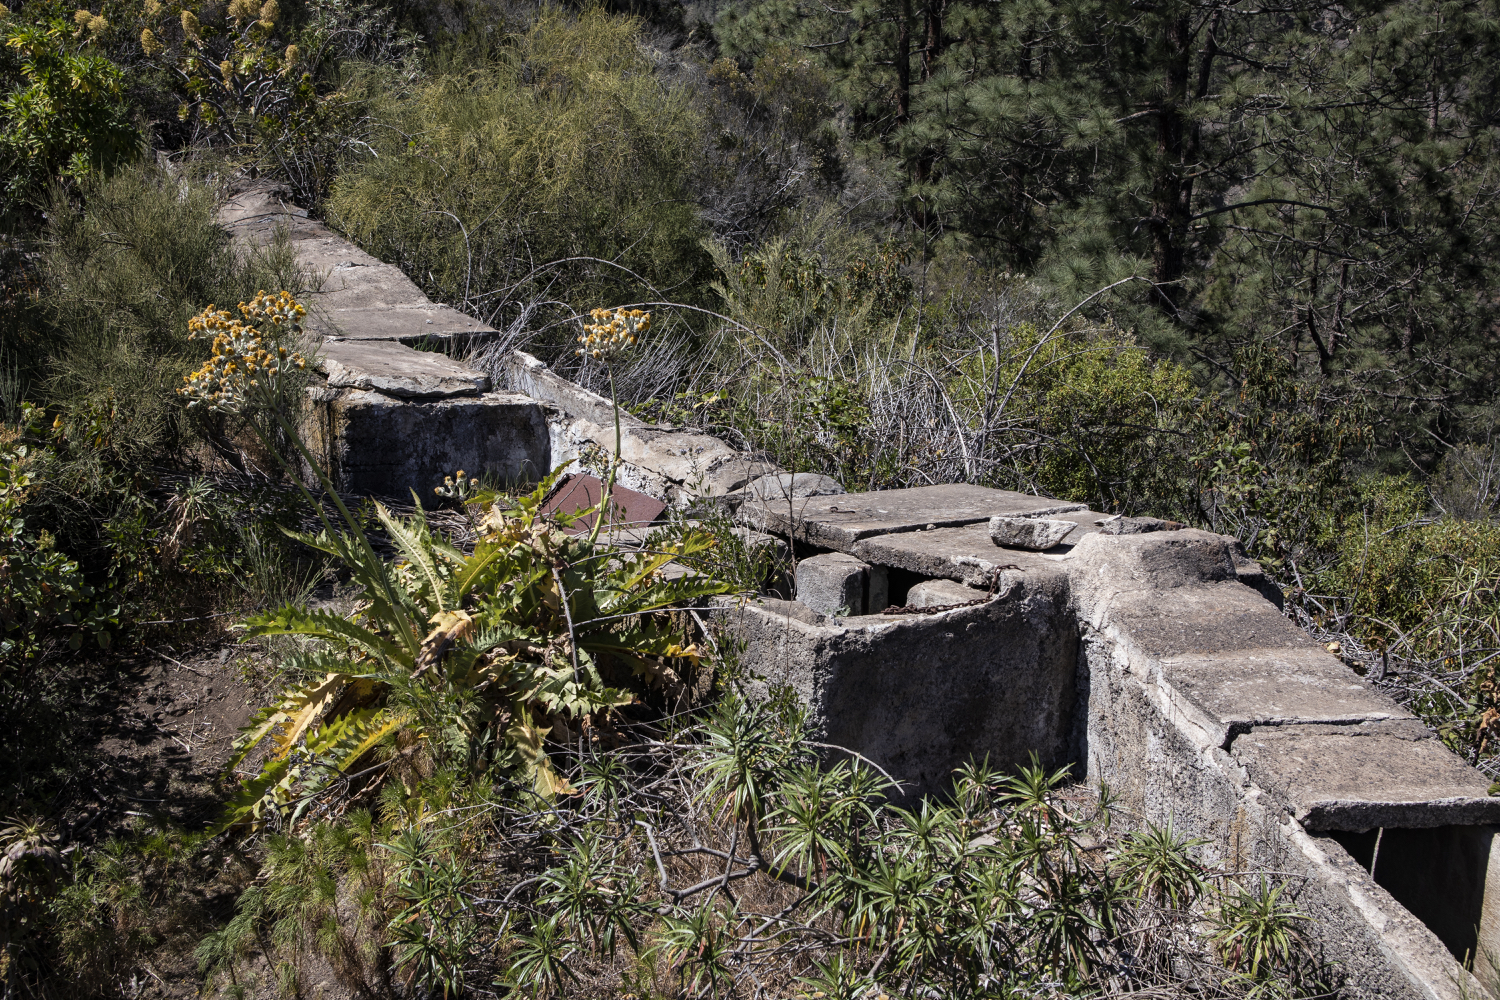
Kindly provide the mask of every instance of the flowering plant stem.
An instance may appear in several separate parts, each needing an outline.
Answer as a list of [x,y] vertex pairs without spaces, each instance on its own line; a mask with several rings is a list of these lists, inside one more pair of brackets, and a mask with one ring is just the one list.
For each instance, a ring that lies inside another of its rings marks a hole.
[[590,535],[589,543],[591,548],[596,541],[605,518],[609,515],[613,487],[618,467],[621,461],[622,439],[618,398],[613,375],[612,365],[606,362],[606,370],[608,374],[612,401],[615,438],[614,455],[606,479],[601,497],[600,510]]

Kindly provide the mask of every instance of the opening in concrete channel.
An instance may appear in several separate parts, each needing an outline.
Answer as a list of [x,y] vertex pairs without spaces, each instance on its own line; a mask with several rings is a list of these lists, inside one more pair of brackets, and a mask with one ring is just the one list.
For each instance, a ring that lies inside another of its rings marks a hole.
[[1500,966],[1500,877],[1491,877],[1491,863],[1500,863],[1495,847],[1496,826],[1453,826],[1418,829],[1379,828],[1362,832],[1334,832],[1330,834],[1396,900],[1434,932],[1455,958],[1479,974],[1482,981],[1494,982]]

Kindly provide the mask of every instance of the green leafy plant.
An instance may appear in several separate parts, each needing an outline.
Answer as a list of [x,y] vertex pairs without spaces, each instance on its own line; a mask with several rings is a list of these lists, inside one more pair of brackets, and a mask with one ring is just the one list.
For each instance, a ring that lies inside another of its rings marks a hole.
[[1238,886],[1220,904],[1212,940],[1222,958],[1231,969],[1244,972],[1253,980],[1260,980],[1285,971],[1294,958],[1300,937],[1296,924],[1309,918],[1284,897],[1286,884],[1271,886],[1262,875],[1257,889],[1247,890]]
[[107,172],[140,153],[143,141],[126,104],[122,69],[92,47],[108,24],[101,14],[85,18],[75,28],[59,18],[36,22],[23,21],[0,14],[0,41],[18,57],[17,79],[7,80],[0,60],[0,82],[13,85],[0,99],[0,166],[4,167],[6,194],[13,198],[36,195],[47,182],[60,179],[80,180],[96,172]]

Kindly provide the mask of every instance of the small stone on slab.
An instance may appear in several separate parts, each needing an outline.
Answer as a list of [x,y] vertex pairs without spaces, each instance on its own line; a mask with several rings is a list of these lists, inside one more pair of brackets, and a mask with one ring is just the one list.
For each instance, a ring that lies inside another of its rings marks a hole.
[[1077,526],[1076,522],[1037,517],[994,516],[989,521],[991,540],[998,546],[1034,551],[1043,551],[1059,545]]

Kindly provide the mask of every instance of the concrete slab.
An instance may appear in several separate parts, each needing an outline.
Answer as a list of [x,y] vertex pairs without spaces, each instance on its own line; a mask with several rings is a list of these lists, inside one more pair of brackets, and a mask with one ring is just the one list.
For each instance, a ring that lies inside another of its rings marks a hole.
[[[1121,642],[1135,654],[1157,659],[1258,650],[1314,650],[1326,653],[1317,642],[1286,619],[1261,595],[1233,577],[1226,581],[1158,590],[1131,591],[1114,596],[1102,621],[1116,631]],[[1069,572],[1076,581],[1078,573]]]
[[315,295],[310,298],[307,329],[328,338],[419,343],[426,340],[444,342],[459,338],[471,340],[497,335],[493,328],[450,307],[432,303],[418,304],[380,305],[356,308],[329,308]]
[[1236,739],[1231,750],[1257,785],[1279,798],[1294,818],[1310,831],[1360,831],[1382,828],[1418,829],[1457,825],[1467,826],[1500,823],[1500,798],[1488,795],[1489,782],[1444,747],[1440,741],[1425,734],[1416,738],[1378,726],[1311,730],[1307,727],[1259,728]]
[[295,244],[299,265],[307,271],[314,291],[308,304],[324,310],[389,308],[396,306],[428,306],[432,304],[415,283],[398,267],[381,261],[325,227],[322,232],[309,231],[298,234]]
[[964,484],[947,485],[853,494],[838,497],[818,496],[775,502],[750,500],[742,506],[739,517],[757,529],[783,535],[824,548],[850,552],[855,542],[874,536],[913,531],[930,527],[941,528],[984,522],[995,515],[1044,515],[1085,509],[1085,505],[1064,503],[1052,499]]
[[318,388],[309,393],[312,405],[303,420],[303,440],[331,474],[340,492],[407,498],[411,489],[425,501],[443,478],[461,468],[475,478],[488,472],[508,483],[534,482],[551,469],[545,410],[535,401],[516,393],[496,393],[422,401],[401,400],[372,390]]
[[870,537],[853,543],[849,553],[868,563],[906,571],[927,578],[941,578],[987,589],[995,575],[1007,567],[1047,574],[1061,574],[1063,565],[1061,556],[997,548],[990,539],[988,522],[963,527],[924,529]]
[[490,381],[487,375],[462,365],[441,354],[419,351],[388,341],[331,341],[324,344],[316,360],[317,367],[327,375],[329,388],[374,390],[395,397],[412,399],[478,395],[490,389]]
[[1231,652],[1159,660],[1156,674],[1174,706],[1213,734],[1208,745],[1226,746],[1234,734],[1248,732],[1252,727],[1296,723],[1343,724],[1397,720],[1417,721],[1415,716],[1366,684],[1336,657],[1318,646],[1298,648],[1242,649]]

